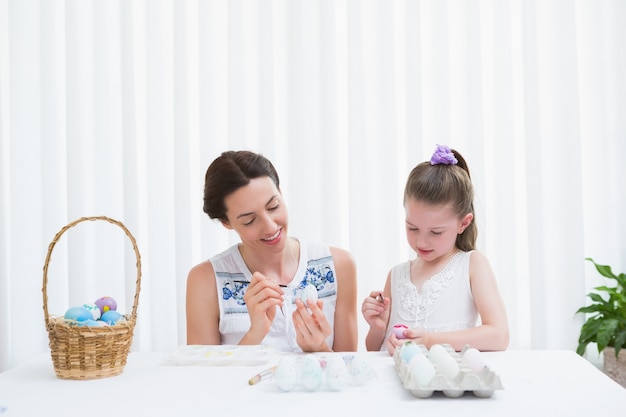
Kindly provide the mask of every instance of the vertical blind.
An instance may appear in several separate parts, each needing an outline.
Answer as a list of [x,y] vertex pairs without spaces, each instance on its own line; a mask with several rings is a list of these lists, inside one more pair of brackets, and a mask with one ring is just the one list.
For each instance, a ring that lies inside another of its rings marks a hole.
[[[0,372],[48,348],[42,308],[42,270],[50,241],[63,226],[82,216],[106,216],[119,220],[134,234],[142,257],[142,281],[133,350],[169,351],[185,343],[185,280],[191,266],[237,242],[238,238],[202,213],[203,178],[208,164],[225,149],[249,149],[263,153],[275,163],[290,212],[290,233],[303,239],[323,241],[351,250],[358,264],[359,302],[372,290],[381,289],[390,266],[414,257],[405,239],[402,194],[405,180],[413,165],[428,159],[437,144],[448,144],[466,156],[475,186],[479,247],[491,259],[506,306],[511,329],[511,349],[575,348],[582,318],[574,314],[600,279],[584,258],[590,256],[620,272],[626,270],[626,187],[621,167],[626,148],[626,25],[626,3],[620,1],[518,0],[466,1],[412,0],[260,0],[143,0],[0,0]],[[66,308],[107,295],[117,298],[120,310],[130,312],[135,288],[135,256],[125,235],[110,224],[99,222],[78,225],[63,234],[51,257],[47,289],[50,313],[63,314]],[[368,329],[359,312],[360,349]]]

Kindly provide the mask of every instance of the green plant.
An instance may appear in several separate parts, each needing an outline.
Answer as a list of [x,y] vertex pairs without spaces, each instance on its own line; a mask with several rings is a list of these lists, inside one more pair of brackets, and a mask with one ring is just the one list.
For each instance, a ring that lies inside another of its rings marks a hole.
[[590,314],[581,328],[578,342],[577,353],[582,356],[585,352],[587,345],[593,342],[597,343],[598,353],[602,352],[607,346],[614,347],[616,357],[622,348],[626,348],[626,274],[615,275],[612,271],[610,266],[597,264],[592,258],[585,258],[594,264],[597,271],[603,276],[616,281],[616,286],[611,287],[604,285],[593,288],[597,292],[591,292],[587,295],[594,303],[580,308],[576,312]]

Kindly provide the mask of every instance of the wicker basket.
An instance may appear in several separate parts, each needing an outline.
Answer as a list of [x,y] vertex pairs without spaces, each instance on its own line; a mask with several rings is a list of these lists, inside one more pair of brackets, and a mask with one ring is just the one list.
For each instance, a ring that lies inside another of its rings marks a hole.
[[[56,375],[61,379],[83,380],[109,377],[121,374],[126,364],[128,354],[130,350],[136,320],[141,278],[141,257],[134,237],[121,222],[104,216],[82,217],[68,224],[57,233],[49,247],[43,270],[43,306],[46,326],[49,338],[49,345]],[[102,220],[118,226],[122,229],[131,240],[136,257],[137,278],[132,313],[124,316],[125,319],[112,326],[99,327],[70,325],[64,321],[64,317],[50,317],[48,310],[47,283],[48,267],[53,249],[60,237],[69,229],[82,222]]]

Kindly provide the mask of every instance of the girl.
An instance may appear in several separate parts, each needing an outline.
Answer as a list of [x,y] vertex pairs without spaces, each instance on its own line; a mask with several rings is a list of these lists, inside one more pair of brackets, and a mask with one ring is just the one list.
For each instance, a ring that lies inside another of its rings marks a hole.
[[[279,177],[271,162],[261,155],[247,151],[227,151],[211,163],[205,175],[204,210],[212,219],[217,219],[228,229],[235,231],[240,237],[240,243],[193,267],[188,275],[186,305],[187,343],[205,345],[228,344],[263,344],[284,351],[357,351],[356,264],[350,253],[342,249],[301,241],[288,235],[288,212],[279,187]],[[304,292],[309,294],[312,288],[314,295],[303,297]]]
[[362,314],[370,327],[366,339],[366,350],[386,350],[392,355],[396,347],[410,339],[429,348],[435,344],[449,344],[459,352],[466,344],[481,350],[504,350],[508,347],[509,335],[505,308],[499,293],[494,275],[487,258],[475,249],[477,234],[473,204],[473,189],[467,164],[460,154],[446,146],[438,146],[430,161],[421,163],[412,170],[405,185],[404,200],[407,242],[416,253],[416,258],[393,267],[388,274],[383,292],[374,291],[362,302]]

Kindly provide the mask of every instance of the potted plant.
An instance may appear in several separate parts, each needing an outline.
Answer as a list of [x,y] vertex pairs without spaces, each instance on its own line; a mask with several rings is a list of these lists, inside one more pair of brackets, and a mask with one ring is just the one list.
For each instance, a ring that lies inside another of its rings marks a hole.
[[615,281],[615,286],[602,285],[594,288],[595,292],[590,292],[587,296],[592,300],[591,304],[578,309],[577,313],[589,314],[581,328],[578,342],[577,353],[583,356],[589,343],[597,343],[598,354],[604,352],[604,371],[612,378],[626,388],[626,274],[615,275],[612,271],[610,266],[597,264],[591,257],[585,259],[593,263],[596,269],[602,276]]

